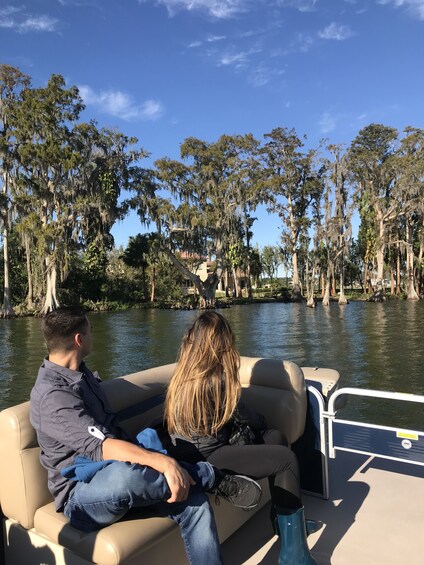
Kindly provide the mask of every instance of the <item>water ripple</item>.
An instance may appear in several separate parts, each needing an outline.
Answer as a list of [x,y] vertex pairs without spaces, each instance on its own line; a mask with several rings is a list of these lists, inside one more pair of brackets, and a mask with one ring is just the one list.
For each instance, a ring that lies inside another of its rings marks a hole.
[[[221,311],[232,325],[241,355],[281,358],[291,360],[303,366],[317,366],[335,368],[342,374],[341,386],[356,386],[424,394],[423,368],[424,302],[393,301],[385,304],[375,304],[354,302],[342,308],[332,302],[327,309],[319,305],[313,310],[303,304],[259,304],[248,306],[237,306]],[[184,332],[198,314],[192,311],[174,311],[153,309],[89,315],[93,325],[95,351],[89,357],[88,364],[106,379],[174,361]],[[27,318],[14,320],[0,320],[0,409],[27,400],[42,358],[46,353],[39,327],[39,319]]]

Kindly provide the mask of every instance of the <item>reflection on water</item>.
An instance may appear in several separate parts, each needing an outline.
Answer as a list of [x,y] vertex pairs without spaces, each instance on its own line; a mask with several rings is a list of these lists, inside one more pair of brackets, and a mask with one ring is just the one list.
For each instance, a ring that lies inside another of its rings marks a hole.
[[[236,335],[237,343],[241,354],[250,356],[284,358],[305,366],[332,367],[342,374],[341,386],[354,386],[424,394],[423,366],[424,302],[393,301],[385,304],[355,302],[343,307],[333,304],[326,309],[320,305],[315,309],[306,308],[304,304],[259,304],[248,306],[237,306],[221,311],[229,320]],[[175,361],[182,334],[198,315],[195,311],[148,310],[91,314],[95,350],[88,359],[89,366],[98,370],[104,380],[146,368]],[[39,328],[41,320],[30,318],[11,320],[0,320],[0,409],[27,399],[45,350]],[[386,406],[380,401],[372,405],[356,400],[348,403],[347,411],[381,417],[383,423],[391,423],[398,408],[391,405]],[[422,422],[421,411],[411,405],[407,410]]]

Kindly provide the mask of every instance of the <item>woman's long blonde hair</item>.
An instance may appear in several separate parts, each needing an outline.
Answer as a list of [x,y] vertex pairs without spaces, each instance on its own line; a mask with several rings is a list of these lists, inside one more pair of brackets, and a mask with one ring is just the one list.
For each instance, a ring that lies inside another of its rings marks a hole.
[[169,433],[174,433],[184,437],[201,436],[214,436],[229,419],[234,411],[240,395],[241,387],[238,374],[240,363],[240,356],[235,347],[235,338],[227,320],[221,315],[211,310],[200,315],[185,335],[182,342],[175,372],[170,381],[165,402],[165,419]]

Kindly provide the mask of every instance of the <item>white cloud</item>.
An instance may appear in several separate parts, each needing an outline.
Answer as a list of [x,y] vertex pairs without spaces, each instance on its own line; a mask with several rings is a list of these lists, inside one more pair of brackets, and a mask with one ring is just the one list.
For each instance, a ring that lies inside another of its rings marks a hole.
[[264,86],[270,82],[273,78],[278,77],[284,74],[284,70],[276,68],[270,68],[263,65],[259,65],[259,66],[250,71],[248,79],[251,84],[256,87],[260,87]]
[[213,35],[214,36],[209,36],[206,41],[210,43],[220,41],[225,39],[227,37],[223,36],[219,36]]
[[233,65],[239,67],[247,62],[248,56],[247,52],[242,51],[237,53],[228,53],[221,55],[219,63],[224,66]]
[[[232,17],[239,13],[244,12],[246,8],[245,7],[249,0],[156,0],[156,3],[164,5],[167,9],[169,14],[172,16],[180,10],[195,11],[202,11],[218,19],[223,19]],[[138,0],[141,3],[146,0]]]
[[383,5],[392,4],[396,7],[404,7],[414,16],[421,20],[424,20],[424,0],[377,0],[377,3]]
[[255,55],[261,52],[261,49],[259,45],[257,45],[246,51],[240,51],[230,50],[220,53],[215,50],[210,50],[208,54],[209,56],[217,58],[217,62],[218,66],[229,66],[233,65],[236,69],[244,68],[251,64],[252,55]]
[[16,27],[16,26],[15,22],[11,19],[9,18],[5,18],[0,21],[0,26],[1,28],[12,29]]
[[233,68],[238,73],[244,72],[247,81],[255,87],[262,87],[269,83],[271,80],[284,74],[284,70],[277,67],[270,67],[263,61],[257,60],[256,56],[262,52],[261,46],[257,45],[248,50],[237,51],[233,50],[223,51],[219,52],[215,50],[209,50],[208,55],[215,60],[218,67],[224,67]]
[[324,112],[319,121],[319,126],[322,133],[325,134],[335,130],[337,122],[337,117],[333,115],[332,115],[328,112]]
[[[226,39],[226,36],[210,35],[206,38],[205,43],[213,43]],[[199,40],[196,40],[191,42],[188,46],[190,48],[196,48],[202,46],[204,42],[203,42]]]
[[78,86],[80,94],[86,105],[92,105],[96,107],[101,111],[105,113],[128,121],[133,119],[154,121],[158,119],[163,115],[165,110],[161,102],[154,100],[147,100],[141,104],[136,104],[128,94],[117,90],[111,90],[96,92],[89,86],[85,85]]
[[47,16],[40,16],[36,17],[34,16],[30,16],[23,21],[19,26],[19,31],[23,32],[30,31],[43,31],[50,32],[55,31],[58,20],[54,18]]
[[295,52],[299,51],[303,53],[307,53],[314,45],[314,39],[308,34],[302,33],[298,33],[296,39],[292,42],[288,52],[294,51]]
[[319,37],[330,40],[336,40],[341,41],[353,36],[354,34],[348,26],[334,22],[330,24],[322,30],[318,32]]
[[58,0],[59,3],[63,6],[74,6],[81,7],[90,6],[94,6],[98,4],[98,0]]
[[4,8],[0,8],[0,17],[6,17],[19,12],[23,9],[18,7],[12,6],[5,6]]
[[277,5],[285,7],[292,7],[296,9],[301,12],[311,12],[315,10],[315,6],[318,0],[279,0]]
[[298,2],[298,4],[297,9],[302,12],[311,12],[315,10],[315,5],[317,1],[318,0],[312,0],[310,1],[306,1]]
[[38,32],[54,32],[57,28],[58,20],[47,15],[35,16],[24,12],[24,7],[19,7],[7,6],[0,9],[0,28],[11,29],[20,33],[24,33],[33,31]]
[[164,111],[164,107],[163,107],[162,103],[156,100],[146,100],[141,107],[141,116],[143,119],[150,120],[154,121],[163,115]]

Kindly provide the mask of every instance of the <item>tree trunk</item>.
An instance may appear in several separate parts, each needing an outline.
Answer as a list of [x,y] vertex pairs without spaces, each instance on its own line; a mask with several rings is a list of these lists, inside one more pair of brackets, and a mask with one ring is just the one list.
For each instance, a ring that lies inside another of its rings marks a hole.
[[293,252],[292,259],[293,276],[292,281],[292,293],[291,297],[292,301],[301,301],[302,299],[301,287],[300,286],[297,256],[297,252]]
[[407,244],[406,249],[406,275],[407,279],[406,284],[406,292],[408,300],[419,300],[419,297],[415,287],[414,259],[413,245],[411,241],[410,231],[410,225],[408,219],[406,221],[406,240]]
[[384,239],[385,233],[384,222],[382,218],[379,221],[379,236],[377,240],[377,248],[376,252],[377,266],[377,276],[376,285],[373,294],[369,300],[373,302],[383,302],[385,299],[385,294],[383,286],[384,268],[385,240]]
[[343,266],[342,266],[340,274],[340,291],[338,303],[340,305],[344,305],[348,304],[348,301],[345,295],[344,290],[344,270]]
[[4,259],[4,295],[2,313],[2,317],[7,318],[15,317],[14,311],[12,305],[11,295],[10,280],[10,267],[8,243],[8,230],[5,222],[4,226],[3,237]]
[[171,261],[184,276],[193,282],[199,293],[201,303],[201,307],[213,307],[215,304],[215,294],[220,279],[225,269],[222,260],[222,242],[217,240],[215,247],[216,267],[214,273],[208,275],[207,279],[203,282],[198,275],[193,273],[183,265],[169,248],[164,244],[161,245],[162,250],[168,256]]
[[307,303],[306,302],[307,307],[314,308],[316,307],[316,300],[314,294],[312,293],[313,294],[308,294]]
[[323,306],[329,306],[330,300],[331,275],[332,269],[332,264],[330,259],[328,257],[327,270],[327,274],[325,284],[325,289],[323,298],[322,303]]
[[44,304],[41,313],[46,314],[51,311],[59,307],[59,302],[57,298],[57,268],[53,256],[46,256],[46,295]]
[[335,297],[337,293],[336,286],[336,280],[334,264],[332,261],[331,278],[331,296],[334,297]]
[[384,259],[385,245],[383,244],[378,244],[376,256],[377,260],[377,285],[375,286],[381,286],[384,275]]
[[369,291],[368,282],[369,277],[368,272],[368,261],[364,260],[364,264],[363,281],[363,292],[367,295]]
[[401,294],[401,254],[400,249],[398,244],[396,263],[396,294],[399,295]]
[[224,279],[225,295],[227,299],[230,295],[229,284],[229,280],[228,269],[226,269],[224,275]]
[[246,272],[247,278],[246,277],[247,290],[248,298],[251,299],[253,298],[252,283],[251,277],[251,273],[250,256],[249,257],[247,268],[247,274]]
[[232,265],[232,270],[234,285],[234,295],[236,298],[240,298],[241,297],[241,293],[240,286],[239,277],[237,273],[237,269],[233,266]]
[[156,271],[154,266],[152,266],[151,285],[150,302],[154,304],[155,298],[156,278]]
[[412,249],[409,248],[413,246],[408,246],[407,252],[406,265],[406,274],[407,278],[406,285],[406,292],[408,300],[419,300],[419,296],[417,292],[415,287],[414,264],[414,254]]
[[312,272],[310,277],[309,274],[309,262],[307,259],[306,263],[306,267],[307,295],[307,306],[313,308],[317,307],[316,306],[316,302],[314,294],[315,271],[315,267],[313,267]]
[[390,293],[392,296],[396,294],[396,269],[393,268],[393,266],[391,266],[390,277]]
[[[9,245],[8,230],[10,224],[8,206],[6,203],[3,218],[3,226],[4,224],[3,235],[4,261],[4,291],[3,300],[2,317],[7,318],[14,317],[14,311],[12,305],[10,275]],[[4,172],[4,180],[3,193],[5,196],[5,200],[7,203],[8,191],[8,174],[6,169]]]
[[247,273],[246,271],[247,278],[246,285],[247,283],[248,298],[251,299],[253,298],[252,286],[251,275],[251,263],[250,242],[249,227],[247,221],[247,215],[245,212],[244,217],[244,226],[246,238],[247,264]]
[[209,275],[207,279],[202,284],[202,290],[200,294],[201,298],[201,307],[206,308],[213,308],[215,305],[215,295],[219,280],[215,272],[211,275]]
[[28,284],[28,291],[26,301],[28,309],[32,310],[34,306],[33,299],[34,301],[33,279],[31,263],[31,252],[28,233],[24,235],[25,240],[26,265]]
[[420,230],[420,238],[419,236],[420,245],[417,260],[418,266],[417,270],[418,272],[417,276],[419,293],[422,295],[424,292],[424,279],[423,281],[424,275],[423,268],[424,246],[424,216],[423,219]]

